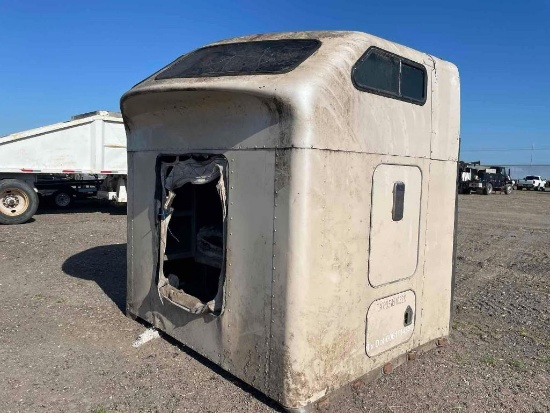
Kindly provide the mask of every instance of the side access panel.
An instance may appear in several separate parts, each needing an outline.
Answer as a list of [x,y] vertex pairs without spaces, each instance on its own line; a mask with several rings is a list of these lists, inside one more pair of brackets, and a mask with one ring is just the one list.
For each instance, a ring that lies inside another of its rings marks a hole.
[[373,357],[409,340],[413,334],[415,326],[415,315],[416,301],[415,293],[410,290],[374,301],[369,308],[367,315],[366,344],[366,352],[369,357]]
[[369,269],[369,282],[373,287],[377,287],[411,277],[416,271],[418,260],[422,174],[419,168],[415,166],[381,164],[375,170],[373,176],[371,216]]

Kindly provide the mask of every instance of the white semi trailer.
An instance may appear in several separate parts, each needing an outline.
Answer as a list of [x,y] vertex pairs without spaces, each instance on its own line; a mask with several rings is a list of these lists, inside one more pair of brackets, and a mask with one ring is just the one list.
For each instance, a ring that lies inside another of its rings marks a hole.
[[19,224],[27,221],[35,214],[39,201],[39,196],[51,196],[57,206],[67,207],[75,197],[89,195],[124,203],[126,202],[126,183],[127,167],[126,138],[124,126],[120,113],[104,111],[97,111],[71,117],[69,121],[55,124],[0,137],[0,224]]

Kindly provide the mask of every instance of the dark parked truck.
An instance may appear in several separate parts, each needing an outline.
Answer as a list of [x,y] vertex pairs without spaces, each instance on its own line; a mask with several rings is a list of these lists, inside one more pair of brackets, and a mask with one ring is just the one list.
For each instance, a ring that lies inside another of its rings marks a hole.
[[469,184],[469,189],[467,193],[474,191],[480,194],[489,195],[496,191],[499,191],[507,195],[511,193],[513,189],[513,182],[504,167],[494,166],[487,167],[483,166],[477,166],[475,171],[472,172],[473,176]]
[[457,187],[458,193],[463,194],[467,194],[471,193],[470,184],[475,177],[477,173],[480,162],[466,162],[460,161],[458,168],[458,178]]
[[459,74],[454,64],[368,34],[353,32],[299,32],[249,36],[227,40],[189,52],[134,87],[122,97],[121,107],[128,135],[129,198],[127,314],[147,321],[272,398],[291,411],[306,412],[332,392],[358,380],[371,380],[429,348],[444,344],[449,333],[452,308],[456,189],[447,183],[456,179],[459,138]]

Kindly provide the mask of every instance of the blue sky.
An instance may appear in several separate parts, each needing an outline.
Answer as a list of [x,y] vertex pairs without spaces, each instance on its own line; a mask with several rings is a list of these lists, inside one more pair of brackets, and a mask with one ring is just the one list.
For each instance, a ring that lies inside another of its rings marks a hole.
[[[462,88],[462,115],[461,130],[463,158],[493,163],[527,163],[550,164],[550,0],[496,1],[344,1],[285,1],[242,0],[238,1],[103,1],[83,2],[29,0],[22,2],[0,0],[0,135],[66,120],[72,115],[98,109],[117,110],[120,96],[133,85],[183,53],[213,41],[238,35],[278,31],[331,29],[364,31],[452,61],[460,68]],[[474,149],[496,149],[500,151],[470,152]],[[533,146],[535,151],[517,150]]]

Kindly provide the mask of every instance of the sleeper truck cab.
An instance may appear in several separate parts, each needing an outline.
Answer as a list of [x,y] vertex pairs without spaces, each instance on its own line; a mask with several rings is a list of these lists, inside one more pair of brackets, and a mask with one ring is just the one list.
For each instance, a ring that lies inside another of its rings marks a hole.
[[408,355],[442,344],[449,334],[452,309],[456,188],[447,184],[456,179],[459,142],[459,74],[454,64],[365,33],[320,31],[255,35],[221,41],[186,54],[129,90],[120,101],[128,139],[128,315],[143,319],[272,398],[290,411],[308,411],[332,392],[358,380],[369,381],[407,360]]

